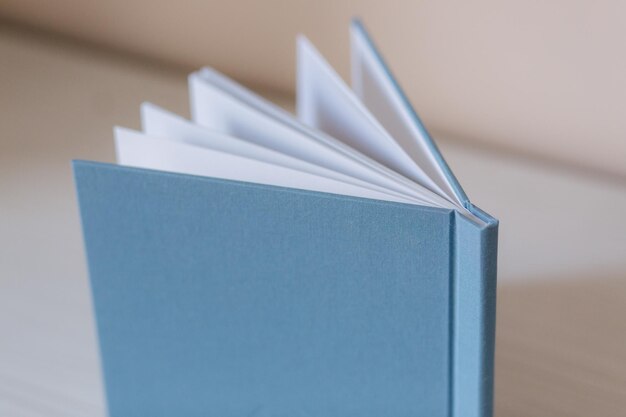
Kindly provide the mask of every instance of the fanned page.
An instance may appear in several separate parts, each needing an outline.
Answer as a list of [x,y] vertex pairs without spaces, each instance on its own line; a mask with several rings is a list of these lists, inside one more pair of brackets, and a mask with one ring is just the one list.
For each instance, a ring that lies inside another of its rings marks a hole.
[[350,29],[351,61],[351,75],[352,89],[366,108],[370,111],[399,145],[437,186],[449,198],[461,205],[466,202],[467,198],[418,117],[414,111],[360,22],[354,20]]
[[416,118],[361,27],[355,22],[351,31],[353,88],[348,87],[310,42],[302,36],[298,38],[297,118],[213,69],[206,68],[190,75],[189,83],[192,117],[190,121],[150,103],[141,106],[142,132],[118,127],[114,130],[118,162],[128,166],[250,182],[365,198],[459,210],[469,217],[473,217],[464,207],[464,196],[443,160]]

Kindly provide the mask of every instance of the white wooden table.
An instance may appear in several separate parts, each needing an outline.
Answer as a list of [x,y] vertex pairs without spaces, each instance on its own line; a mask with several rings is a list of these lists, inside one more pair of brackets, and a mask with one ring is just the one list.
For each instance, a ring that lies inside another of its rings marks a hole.
[[[96,341],[70,166],[71,158],[113,161],[112,125],[139,126],[139,104],[146,99],[183,114],[188,114],[185,74],[132,59],[0,27],[0,416],[103,416],[105,412]],[[626,179],[609,178],[478,147],[464,141],[440,138],[441,148],[473,202],[501,219],[496,384],[496,414],[500,416],[624,416],[626,407]],[[280,103],[289,106],[289,99],[279,98]]]

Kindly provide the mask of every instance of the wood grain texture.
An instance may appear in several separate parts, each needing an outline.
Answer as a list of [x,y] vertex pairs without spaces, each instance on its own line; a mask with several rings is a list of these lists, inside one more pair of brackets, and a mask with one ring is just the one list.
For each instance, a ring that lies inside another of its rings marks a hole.
[[626,275],[624,271],[608,272],[595,271],[585,275],[529,284],[507,283],[499,290],[496,366],[496,416],[567,416],[582,417],[595,415],[610,416],[623,416],[626,409],[626,292]]

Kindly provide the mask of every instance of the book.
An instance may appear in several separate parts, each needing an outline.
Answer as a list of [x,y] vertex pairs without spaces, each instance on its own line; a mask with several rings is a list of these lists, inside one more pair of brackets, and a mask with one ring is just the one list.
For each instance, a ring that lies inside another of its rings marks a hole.
[[497,243],[498,221],[471,203],[361,24],[355,19],[350,26],[352,87],[348,87],[312,44],[301,35],[297,41],[297,117],[273,104],[209,67],[189,75],[191,121],[148,102],[141,106],[142,131],[114,128],[118,164],[73,161],[92,292],[109,416],[133,416],[373,416],[479,417],[492,415]]

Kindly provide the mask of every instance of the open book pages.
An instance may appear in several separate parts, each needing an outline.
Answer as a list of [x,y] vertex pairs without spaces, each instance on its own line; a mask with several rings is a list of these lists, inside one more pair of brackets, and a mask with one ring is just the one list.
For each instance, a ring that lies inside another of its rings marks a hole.
[[118,163],[128,166],[257,183],[380,200],[453,209],[479,222],[465,207],[469,202],[359,22],[351,24],[352,88],[347,85],[308,40],[300,35],[297,41],[297,117],[269,102],[213,69],[206,68],[188,76],[192,117],[191,122],[151,103],[144,103],[141,108],[142,132],[116,127],[115,134]]

